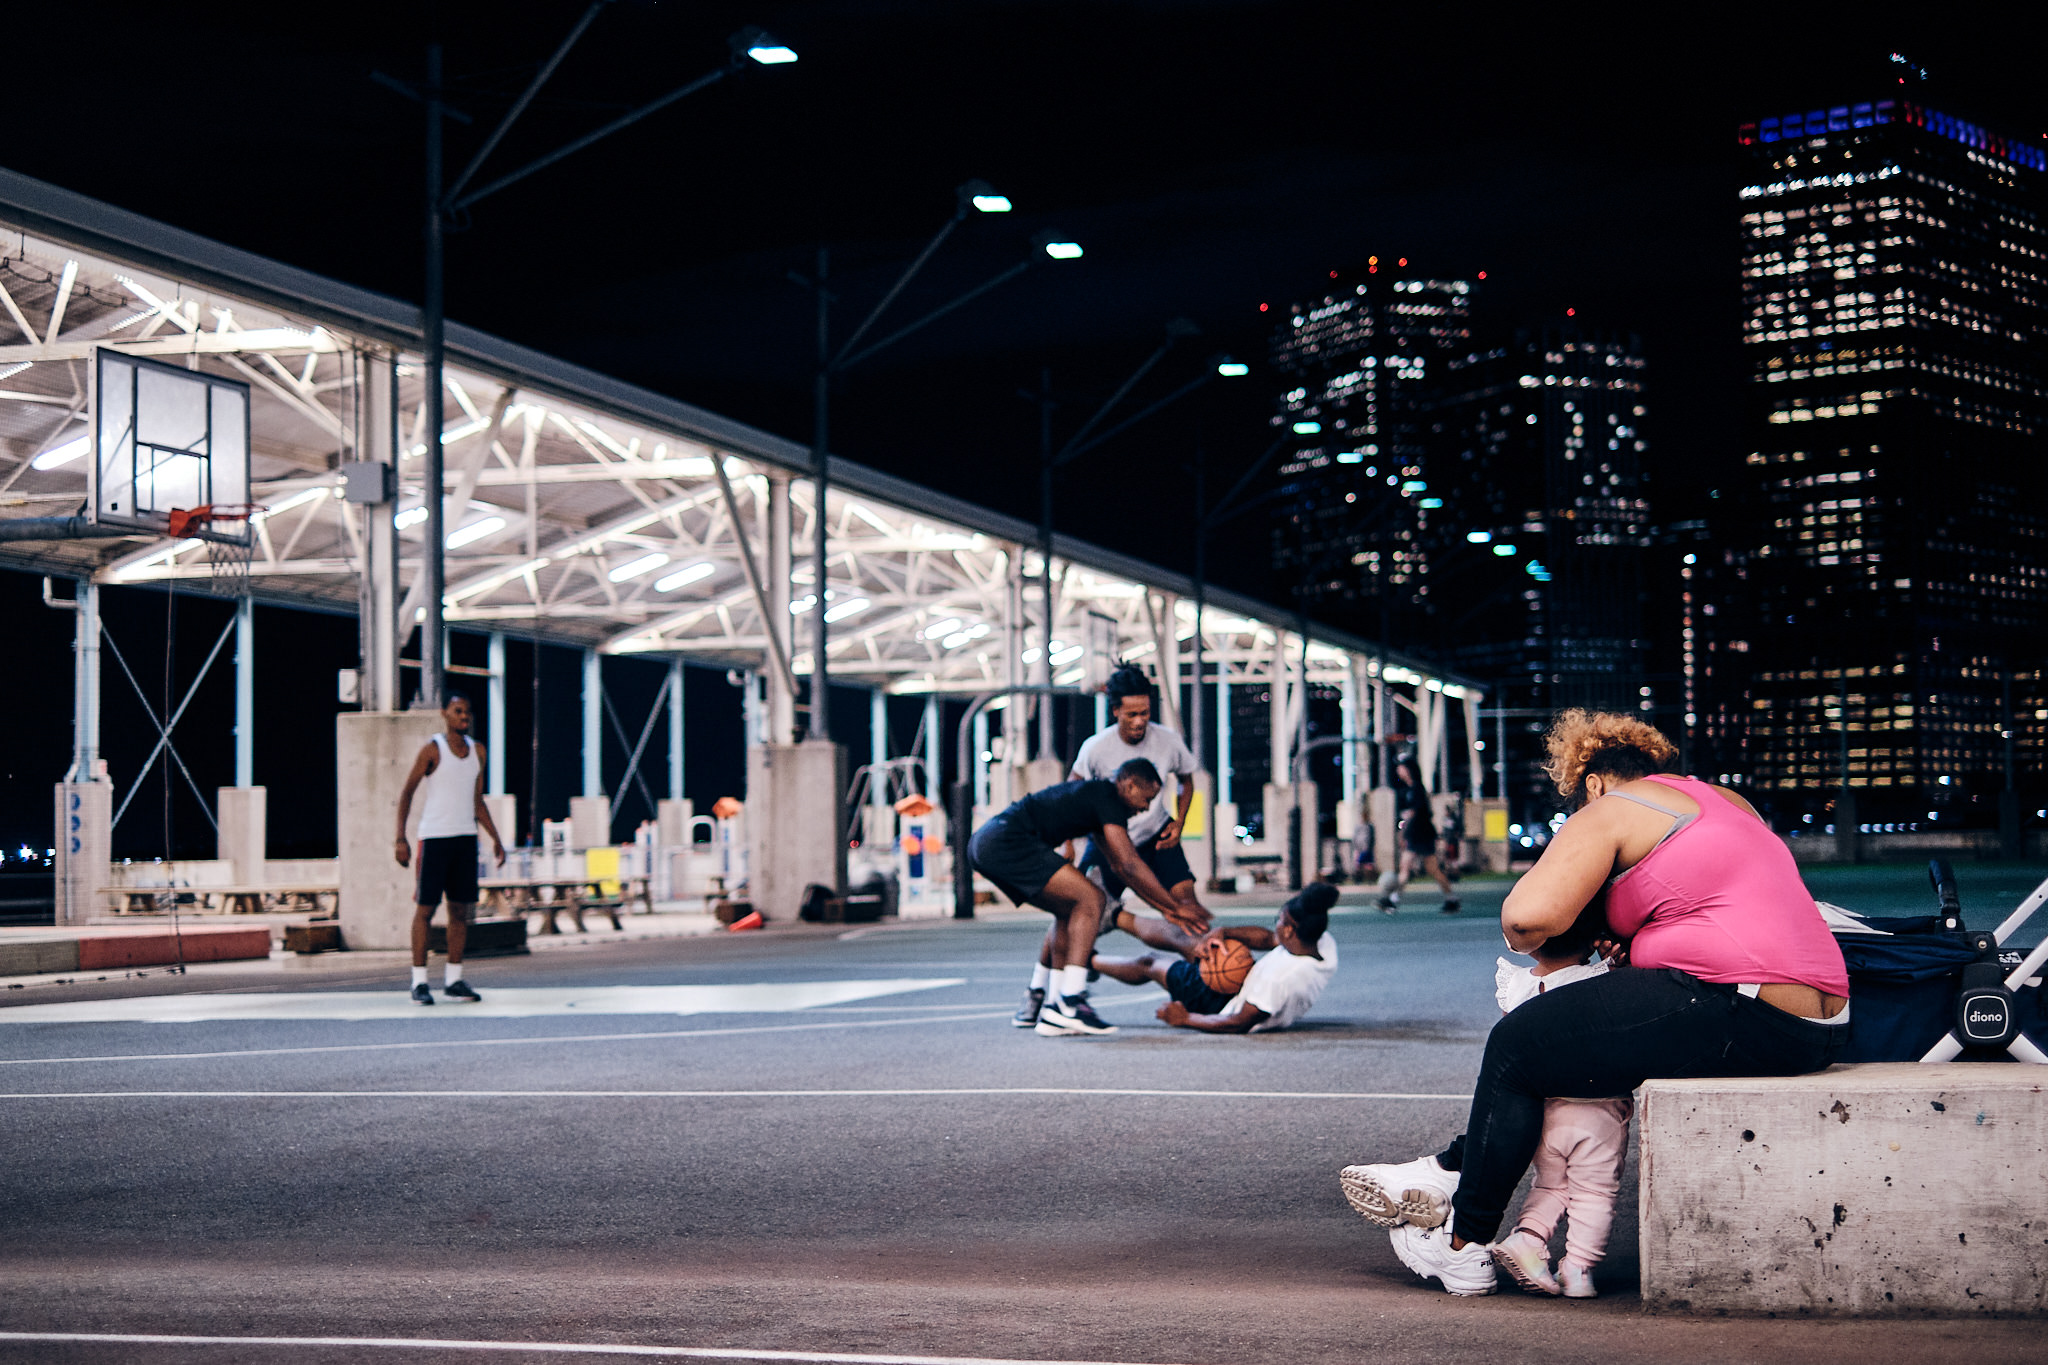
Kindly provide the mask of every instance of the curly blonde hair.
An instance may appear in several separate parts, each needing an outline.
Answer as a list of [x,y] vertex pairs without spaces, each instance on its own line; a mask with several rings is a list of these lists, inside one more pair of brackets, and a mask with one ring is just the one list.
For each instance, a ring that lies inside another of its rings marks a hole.
[[1579,798],[1589,768],[1612,771],[1632,778],[1669,770],[1678,757],[1677,747],[1657,729],[1643,721],[1624,714],[1574,708],[1558,713],[1544,743],[1549,757],[1543,767],[1564,798]]

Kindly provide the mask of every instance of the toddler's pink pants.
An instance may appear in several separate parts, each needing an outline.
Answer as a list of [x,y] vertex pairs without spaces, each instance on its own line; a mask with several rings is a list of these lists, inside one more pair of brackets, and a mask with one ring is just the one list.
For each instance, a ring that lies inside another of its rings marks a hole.
[[1546,1099],[1542,1136],[1534,1158],[1534,1183],[1517,1220],[1516,1229],[1531,1231],[1547,1243],[1553,1235],[1559,1216],[1568,1213],[1565,1260],[1590,1268],[1604,1256],[1625,1158],[1632,1099],[1589,1100]]

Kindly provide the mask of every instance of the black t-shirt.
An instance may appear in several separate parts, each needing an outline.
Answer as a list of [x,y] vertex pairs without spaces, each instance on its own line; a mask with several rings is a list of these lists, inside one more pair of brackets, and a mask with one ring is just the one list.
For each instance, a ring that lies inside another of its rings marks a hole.
[[1113,781],[1101,779],[1069,782],[1041,790],[1014,803],[998,817],[1031,834],[1051,847],[1070,840],[1089,836],[1105,825],[1125,826],[1136,813],[1125,803]]

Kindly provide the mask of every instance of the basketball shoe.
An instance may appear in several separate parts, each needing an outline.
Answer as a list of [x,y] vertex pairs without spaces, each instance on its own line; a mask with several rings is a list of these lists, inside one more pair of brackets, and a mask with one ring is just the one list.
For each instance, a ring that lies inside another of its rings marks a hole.
[[1370,1222],[1387,1228],[1406,1224],[1428,1228],[1440,1226],[1450,1217],[1451,1197],[1458,1185],[1459,1173],[1443,1169],[1435,1156],[1426,1156],[1406,1163],[1351,1165],[1340,1170],[1340,1187],[1351,1206]]
[[1460,1250],[1453,1249],[1449,1229],[1401,1225],[1391,1228],[1390,1236],[1395,1253],[1405,1266],[1425,1280],[1437,1279],[1448,1293],[1458,1296],[1492,1295],[1498,1289],[1494,1259],[1487,1247],[1473,1243]]
[[1048,1001],[1035,1026],[1035,1031],[1042,1036],[1097,1035],[1113,1033],[1117,1029],[1100,1018],[1093,1009],[1085,995],[1059,997],[1056,1002]]
[[1018,1028],[1032,1028],[1039,1022],[1046,1000],[1046,991],[1039,988],[1030,988],[1024,1001],[1013,1015],[1011,1023]]

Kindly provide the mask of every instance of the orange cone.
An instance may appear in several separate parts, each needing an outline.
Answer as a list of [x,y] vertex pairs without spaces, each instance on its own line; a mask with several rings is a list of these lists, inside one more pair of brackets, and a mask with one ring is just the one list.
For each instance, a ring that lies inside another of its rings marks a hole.
[[763,927],[764,921],[763,917],[758,911],[754,911],[728,925],[728,932],[737,932],[751,930],[757,930]]

